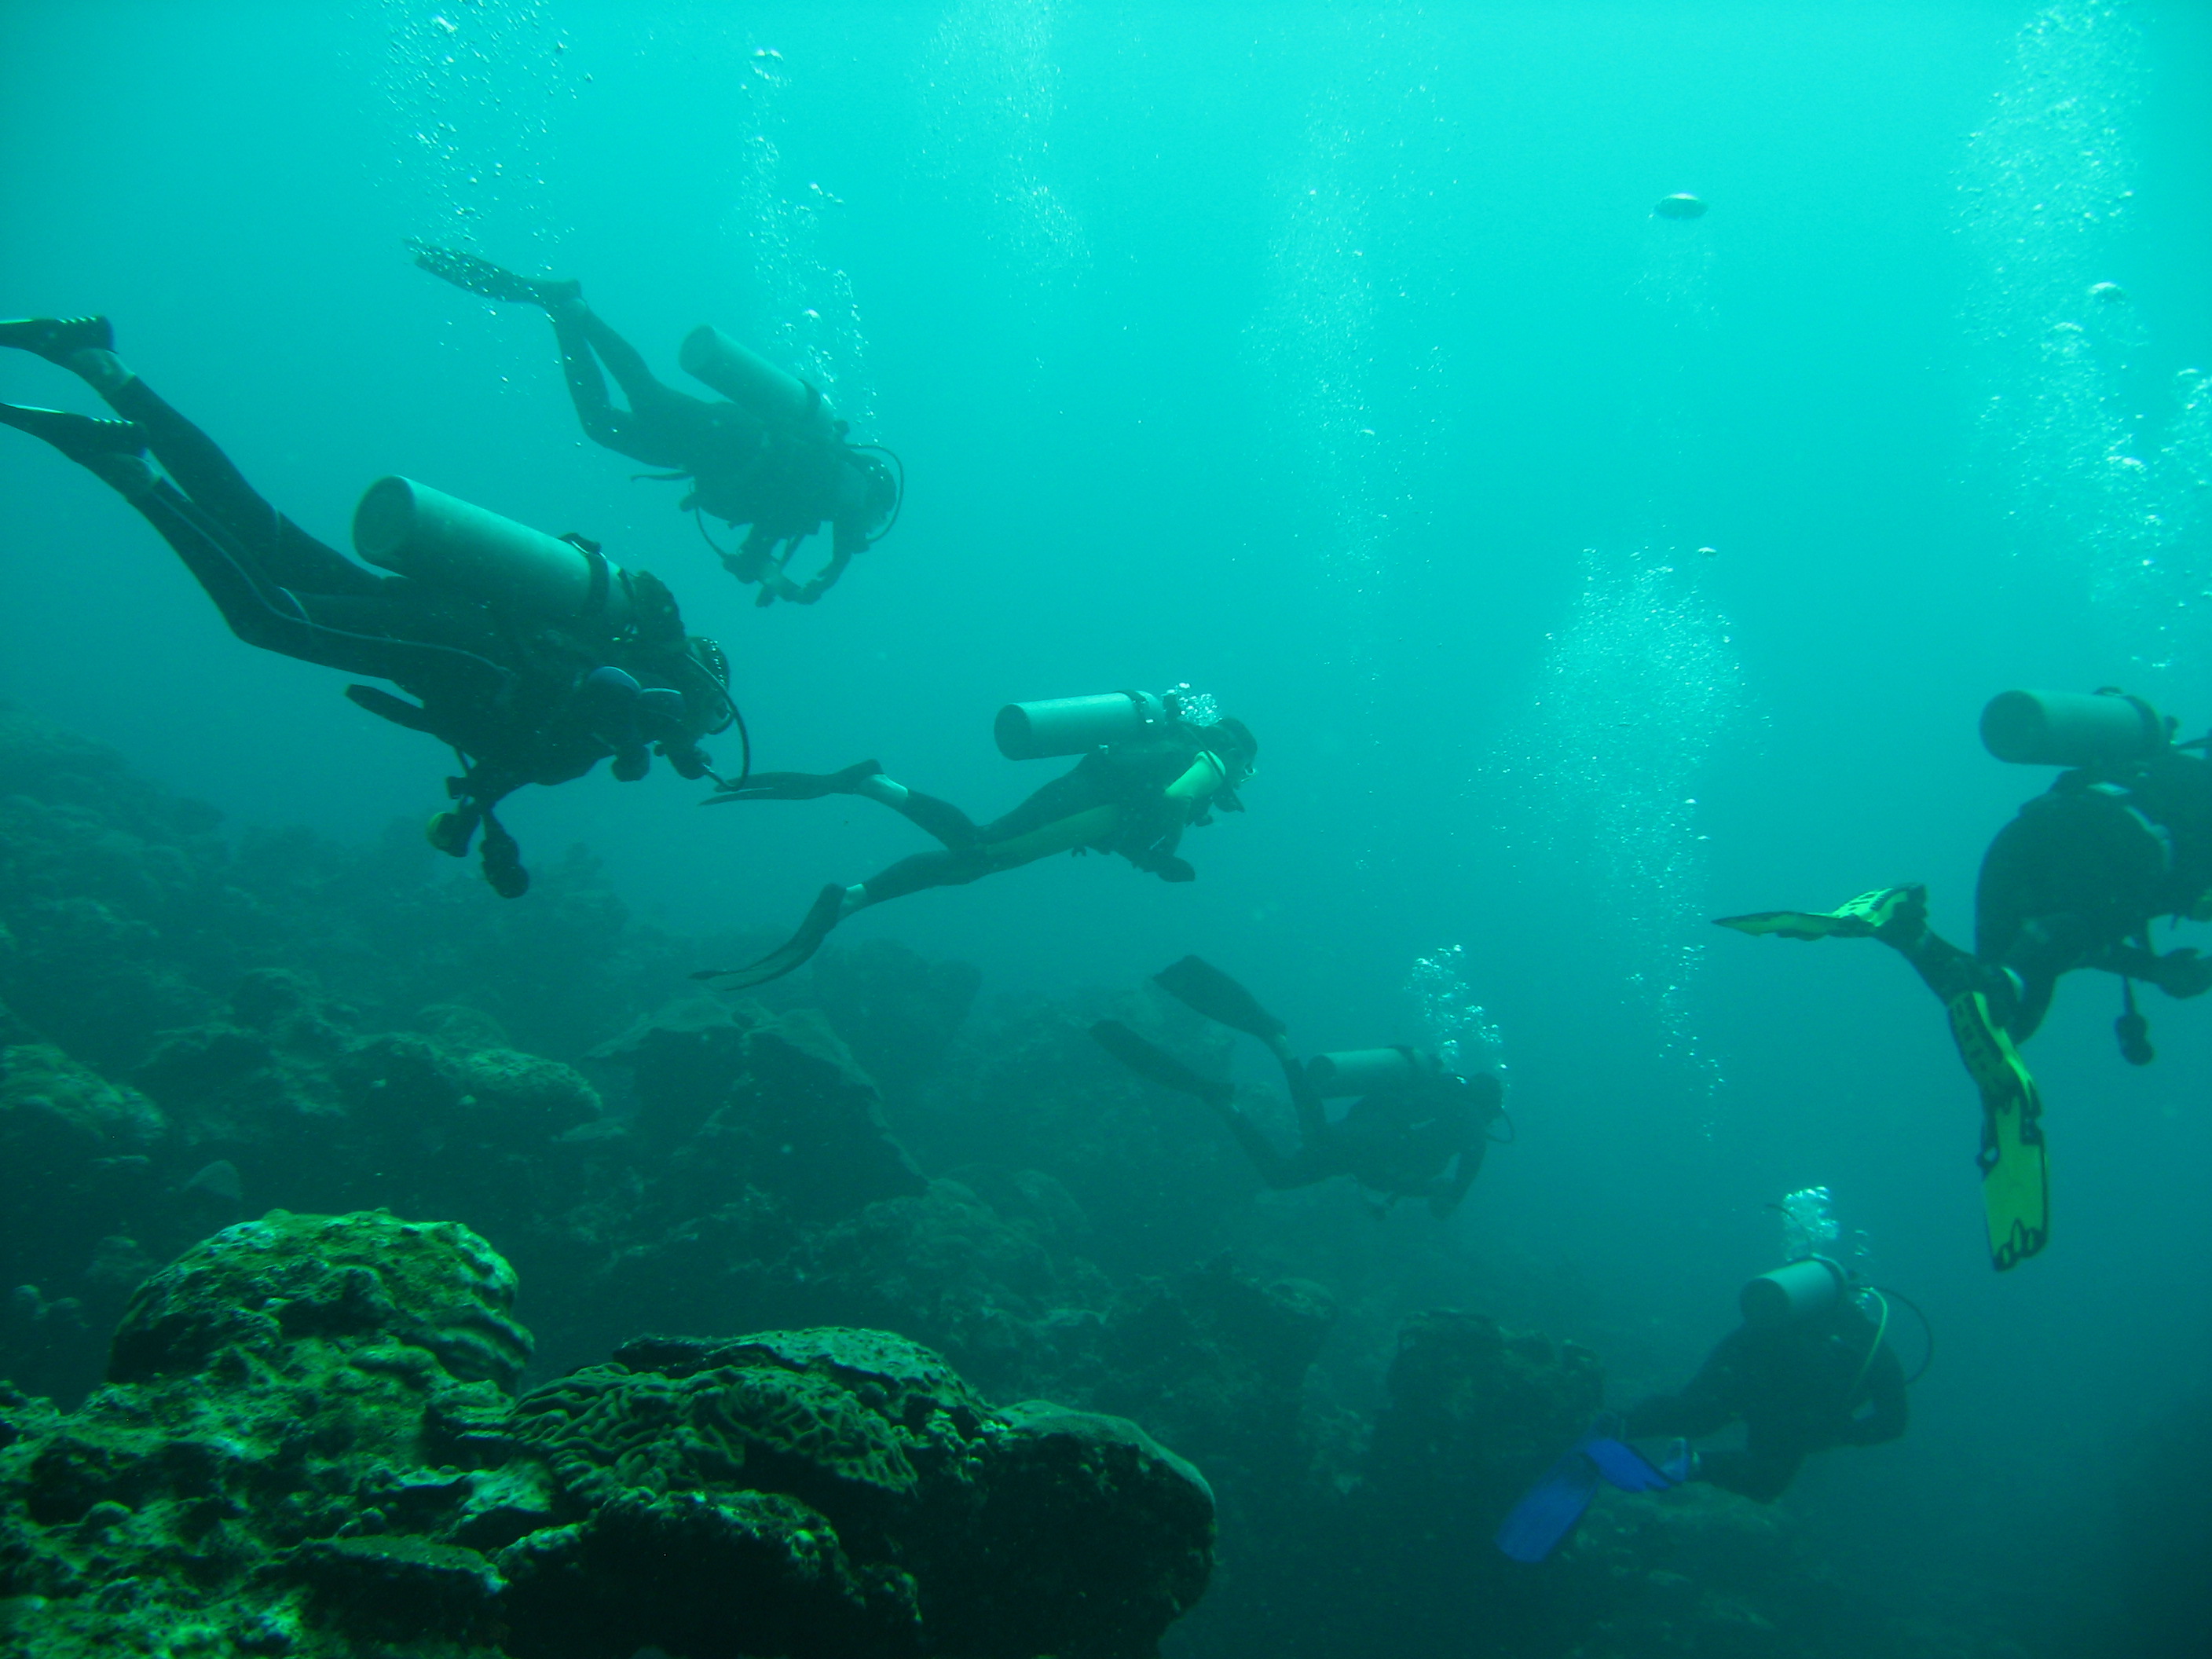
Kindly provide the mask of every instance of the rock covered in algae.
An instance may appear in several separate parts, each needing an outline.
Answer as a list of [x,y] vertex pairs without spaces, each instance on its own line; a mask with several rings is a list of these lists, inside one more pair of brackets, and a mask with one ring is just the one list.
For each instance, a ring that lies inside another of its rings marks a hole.
[[456,1224],[408,1223],[382,1212],[325,1218],[278,1212],[208,1238],[142,1285],[116,1336],[108,1383],[70,1414],[13,1394],[0,1398],[0,1600],[21,1611],[1,1649],[39,1659],[119,1652],[356,1653],[343,1619],[349,1592],[419,1636],[459,1637],[483,1626],[497,1581],[483,1555],[434,1538],[443,1553],[351,1543],[426,1521],[448,1527],[521,1499],[498,1472],[471,1467],[498,1456],[507,1394],[529,1353],[529,1334],[510,1319],[514,1273],[479,1237]]
[[1008,1659],[1044,1652],[1109,1659],[1152,1653],[1164,1630],[1202,1595],[1211,1567],[1213,1500],[1198,1473],[1125,1421],[1036,1402],[994,1411],[930,1351],[886,1333],[822,1329],[760,1334],[723,1343],[656,1338],[628,1345],[615,1359],[535,1389],[516,1403],[515,1436],[545,1459],[568,1501],[589,1511],[579,1522],[533,1534],[501,1554],[512,1651],[532,1659],[581,1659],[652,1644],[700,1659],[763,1652],[807,1655],[951,1653]]
[[276,1213],[218,1232],[145,1281],[116,1334],[109,1382],[73,1413],[0,1388],[0,1654],[38,1659],[123,1652],[512,1659],[623,1659],[648,1645],[696,1659],[957,1654],[966,1659],[1140,1659],[1206,1587],[1214,1508],[1205,1480],[1129,1422],[1041,1403],[994,1408],[929,1350],[886,1333],[826,1328],[717,1340],[656,1337],[512,1400],[532,1340],[511,1317],[515,1274],[481,1237],[456,1224],[404,1222],[381,1212],[331,1217]]
[[428,1354],[453,1378],[513,1388],[531,1351],[529,1334],[508,1317],[517,1284],[512,1269],[478,1236],[455,1223],[401,1223],[383,1212],[336,1217],[297,1216],[281,1212],[224,1230],[149,1279],[133,1297],[111,1350],[110,1381],[137,1382],[193,1373],[227,1350],[295,1359],[302,1344],[396,1346]]

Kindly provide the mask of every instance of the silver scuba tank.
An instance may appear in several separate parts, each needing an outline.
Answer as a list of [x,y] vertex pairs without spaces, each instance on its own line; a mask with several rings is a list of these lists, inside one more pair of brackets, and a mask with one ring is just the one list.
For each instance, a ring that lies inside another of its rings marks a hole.
[[441,586],[508,608],[563,621],[592,616],[618,627],[628,621],[631,594],[621,572],[602,556],[403,477],[391,476],[372,483],[358,502],[351,527],[356,550],[368,562],[433,586]]
[[764,422],[786,424],[813,420],[827,424],[832,416],[827,399],[795,377],[710,325],[702,324],[684,338],[679,350],[679,363],[684,371]]
[[1002,754],[1009,759],[1022,760],[1082,754],[1105,744],[1133,738],[1148,727],[1164,723],[1170,716],[1163,699],[1152,694],[1127,690],[1113,693],[1009,704],[1000,709],[994,721],[994,738]]
[[1842,1299],[1848,1284],[1844,1268],[1827,1257],[1814,1254],[1748,1280],[1740,1293],[1740,1306],[1746,1324],[1767,1328],[1803,1321],[1835,1308]]
[[2166,723],[2146,702],[2114,691],[2086,694],[2012,690],[1999,694],[1985,706],[1978,725],[1983,743],[1992,757],[2011,763],[2081,768],[2114,765],[2148,758],[2166,747]]
[[1443,1063],[1436,1054],[1405,1047],[1320,1054],[1305,1062],[1308,1079],[1324,1099],[1401,1091],[1443,1075]]

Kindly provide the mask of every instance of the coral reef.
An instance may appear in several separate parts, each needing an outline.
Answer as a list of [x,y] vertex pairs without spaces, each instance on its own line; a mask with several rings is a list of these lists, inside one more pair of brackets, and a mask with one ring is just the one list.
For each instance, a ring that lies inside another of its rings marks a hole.
[[703,1659],[745,1654],[1144,1656],[1206,1587],[1214,1525],[1212,1494],[1194,1470],[1128,1422],[1036,1402],[995,1411],[929,1351],[887,1333],[817,1328],[716,1342],[653,1338],[510,1401],[531,1341],[508,1316],[516,1284],[510,1267],[468,1229],[372,1213],[321,1218],[277,1213],[224,1230],[146,1281],[116,1334],[108,1383],[71,1414],[10,1392],[0,1407],[0,1644],[36,1658],[130,1650],[372,1656],[389,1649],[545,1659],[620,1659],[648,1643]]
[[690,967],[757,954],[758,941],[678,941],[629,921],[583,856],[542,869],[526,904],[504,904],[403,830],[351,851],[300,834],[222,838],[213,814],[133,777],[112,754],[0,709],[0,1659],[69,1659],[94,1652],[584,1659],[762,1654],[1145,1655],[1174,1624],[1176,1650],[1226,1659],[1454,1646],[1518,1659],[1834,1659],[2007,1650],[1935,1624],[1887,1621],[1809,1563],[1786,1516],[1708,1489],[1599,1499],[1577,1535],[1540,1572],[1516,1570],[1489,1546],[1499,1517],[1601,1404],[1604,1378],[1591,1352],[1431,1301],[1385,1248],[1389,1224],[1322,1194],[1270,1200],[1211,1115],[1114,1066],[1086,1030],[1109,1013],[1217,1076],[1228,1066],[1224,1034],[1146,989],[1059,1004],[1002,998],[973,1015],[976,975],[881,941],[837,951],[737,1006],[696,998]]

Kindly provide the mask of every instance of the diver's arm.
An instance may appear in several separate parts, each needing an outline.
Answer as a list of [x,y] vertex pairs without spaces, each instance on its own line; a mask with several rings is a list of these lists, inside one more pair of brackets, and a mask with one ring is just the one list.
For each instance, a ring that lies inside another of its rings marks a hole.
[[1895,1440],[1905,1433],[1910,1419],[1906,1389],[1901,1363],[1885,1342],[1877,1352],[1869,1369],[1865,1385],[1873,1409],[1865,1415],[1852,1417],[1842,1438],[1850,1444],[1869,1445]]
[[1281,1066],[1294,1109],[1302,1141],[1309,1145],[1319,1144],[1329,1132],[1323,1100],[1304,1068],[1291,1052],[1285,1037],[1279,1037],[1269,1045]]
[[1447,1180],[1440,1178],[1427,1200],[1432,1213],[1439,1221],[1449,1218],[1462,1202],[1481,1170],[1486,1152],[1487,1141],[1479,1136],[1469,1145],[1462,1147],[1456,1155],[1457,1164],[1454,1174]]

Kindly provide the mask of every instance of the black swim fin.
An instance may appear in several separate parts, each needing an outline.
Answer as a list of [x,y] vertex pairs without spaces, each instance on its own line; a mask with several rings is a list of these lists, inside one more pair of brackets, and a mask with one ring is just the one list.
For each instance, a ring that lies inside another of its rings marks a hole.
[[458,287],[486,298],[510,303],[529,303],[548,307],[580,295],[580,284],[574,281],[535,280],[525,277],[470,253],[410,240],[407,242],[419,267]]
[[1119,1021],[1103,1020],[1090,1028],[1095,1040],[1129,1069],[1167,1088],[1189,1095],[1218,1109],[1229,1109],[1234,1103],[1234,1089],[1228,1082],[1206,1079]]
[[65,411],[0,404],[0,424],[7,424],[40,438],[69,458],[88,466],[94,466],[99,460],[112,456],[137,457],[144,454],[149,440],[144,428],[136,422],[94,418]]
[[72,318],[33,318],[0,321],[0,347],[29,351],[65,368],[72,354],[83,349],[113,350],[112,326],[105,316]]
[[708,981],[715,991],[733,991],[758,986],[790,974],[810,959],[838,922],[847,889],[833,884],[823,887],[797,933],[781,946],[745,968],[728,970],[701,970],[691,975],[694,979]]
[[1153,975],[1154,981],[1200,1015],[1252,1036],[1275,1048],[1282,1042],[1287,1030],[1283,1023],[1263,1009],[1242,985],[1193,954]]

